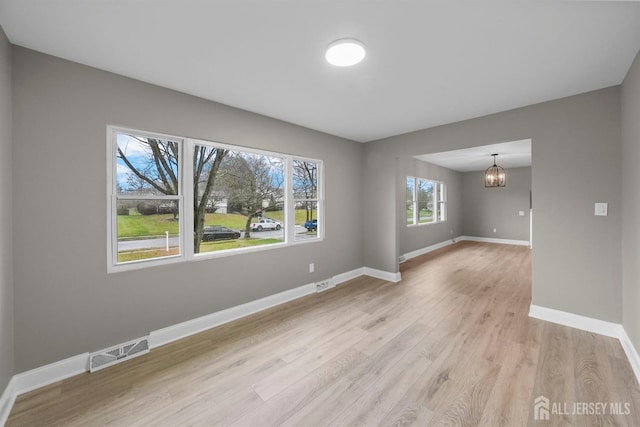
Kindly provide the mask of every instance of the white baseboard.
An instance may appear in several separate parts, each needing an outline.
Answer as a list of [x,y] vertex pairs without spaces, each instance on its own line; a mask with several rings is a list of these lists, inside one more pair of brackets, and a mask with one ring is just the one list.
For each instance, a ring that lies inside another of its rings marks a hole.
[[405,261],[425,254],[444,247],[454,244],[459,238],[453,239],[442,242],[435,244],[413,251],[405,253],[402,257],[403,257]]
[[0,397],[0,426],[4,426],[9,416],[11,410],[15,401],[17,394],[15,391],[15,376],[10,379],[3,393]]
[[567,312],[531,304],[530,309],[529,316],[534,318],[598,334],[619,339],[623,329],[621,324],[604,321]]
[[470,236],[460,236],[455,240],[462,241],[469,241],[491,243],[506,244],[513,245],[526,246],[530,246],[530,242],[523,240],[502,239],[496,238],[476,237]]
[[623,327],[622,330],[622,335],[619,339],[632,368],[638,382],[640,385],[640,356],[637,351],[635,347]]
[[618,339],[620,342],[632,368],[638,383],[640,383],[640,357],[633,344],[627,334],[622,324],[604,321],[558,310],[531,304],[530,309],[529,316],[538,319],[606,336]]
[[[312,283],[240,305],[165,328],[151,332],[149,336],[149,345],[151,349],[243,317],[305,296],[316,293],[316,284]],[[22,394],[53,383],[88,371],[90,352],[78,355],[15,375],[11,379],[0,397],[0,426],[4,426],[17,396]],[[337,285],[366,274],[375,277],[385,276],[385,280],[399,281],[399,273],[390,273],[362,267],[332,277],[331,283]]]
[[401,281],[401,272],[396,272],[394,273],[375,269],[367,267],[363,268],[364,275],[385,280],[396,283]]
[[[317,292],[315,282],[292,289],[217,312],[151,332],[149,336],[149,345],[152,349],[232,321],[267,309]],[[364,267],[334,276],[331,280],[332,285],[337,285],[360,276],[366,275],[394,282],[400,281],[400,273],[391,273]]]
[[88,367],[89,353],[84,353],[15,375],[15,390],[17,395],[28,392],[53,383],[87,371]]
[[0,399],[0,426],[3,426],[7,419],[17,396],[24,393],[34,390],[87,371],[88,367],[89,353],[79,355],[21,373],[13,376],[10,381]]
[[355,269],[351,271],[339,274],[333,277],[332,282],[335,286],[366,274],[364,272],[364,267],[360,267],[362,268]]
[[[315,283],[311,283],[276,294],[233,307],[194,319],[151,332],[149,336],[149,342],[150,350],[169,343],[247,316],[267,309],[317,292]],[[362,267],[333,277],[330,281],[334,286],[360,276],[364,274]]]
[[151,332],[149,336],[149,344],[151,350],[158,347],[232,321],[267,309],[302,297],[316,292],[315,284],[312,283],[269,296],[207,315]]
[[[249,315],[317,292],[315,282],[257,300],[154,331],[149,334],[149,348],[152,349]],[[88,352],[24,372],[13,376],[0,397],[0,426],[4,425],[17,396],[22,394],[53,383],[88,371],[90,354]],[[399,272],[393,273],[366,267],[362,267],[335,276],[331,278],[332,285],[337,285],[358,277],[364,275],[399,283],[401,276]]]

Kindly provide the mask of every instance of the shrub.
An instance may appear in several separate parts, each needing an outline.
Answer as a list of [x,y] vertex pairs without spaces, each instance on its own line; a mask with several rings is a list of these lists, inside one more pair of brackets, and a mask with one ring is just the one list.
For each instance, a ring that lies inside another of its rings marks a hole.
[[150,202],[141,202],[136,205],[136,207],[138,211],[141,215],[150,215],[157,214],[158,212],[158,207],[156,203]]

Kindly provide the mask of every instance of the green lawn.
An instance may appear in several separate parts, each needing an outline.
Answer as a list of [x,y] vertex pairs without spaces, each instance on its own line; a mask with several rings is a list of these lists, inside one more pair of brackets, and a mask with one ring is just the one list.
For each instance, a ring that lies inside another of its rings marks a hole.
[[200,249],[200,253],[210,252],[229,249],[234,249],[254,246],[271,244],[276,243],[282,243],[282,240],[272,238],[270,239],[262,239],[258,238],[244,239],[242,237],[241,239],[218,241],[216,242],[207,242],[201,243]]
[[[200,249],[200,253],[212,252],[221,250],[242,248],[268,244],[281,243],[282,241],[278,239],[268,239],[253,238],[249,239],[244,239],[228,240],[202,243]],[[168,253],[164,248],[150,249],[144,249],[128,251],[123,251],[118,253],[118,262],[124,262],[158,258],[175,255],[179,254],[179,247],[171,247]]]
[[[433,214],[432,210],[424,209],[419,212],[419,223],[426,223],[433,222]],[[407,224],[413,224],[413,210],[407,210],[406,212],[407,220]]]
[[179,254],[179,247],[171,247],[168,253],[164,248],[150,249],[144,249],[128,251],[123,251],[118,253],[118,261],[119,263],[131,261],[135,261],[177,255]]
[[159,214],[157,215],[120,215],[117,217],[118,233],[118,238],[127,237],[154,236],[164,236],[166,231],[171,235],[178,235],[179,226],[179,222],[173,219],[173,214]]
[[[171,236],[177,236],[179,229],[179,222],[173,219],[173,214],[141,215],[120,215],[117,217],[118,233],[118,238],[128,238],[148,236],[164,236],[167,230]],[[231,214],[213,213],[205,215],[205,225],[221,225],[236,230],[244,230],[246,223],[246,217],[238,214]],[[306,214],[305,210],[296,210],[295,215],[295,224],[303,225],[306,220]],[[271,212],[265,212],[264,216],[282,222],[284,215],[284,211],[275,211]],[[317,215],[314,211],[314,219]]]

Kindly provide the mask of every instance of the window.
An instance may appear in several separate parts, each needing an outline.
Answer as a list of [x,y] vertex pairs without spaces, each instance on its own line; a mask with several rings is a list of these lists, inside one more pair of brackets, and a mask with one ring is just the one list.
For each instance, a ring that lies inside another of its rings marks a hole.
[[296,229],[304,229],[305,231],[295,233],[295,240],[302,240],[317,237],[318,233],[318,178],[319,162],[294,159],[293,162],[292,180],[293,184],[293,196],[296,215],[295,216],[295,225]]
[[121,129],[110,128],[109,154],[110,166],[109,190],[111,219],[109,223],[109,272],[144,266],[258,250],[270,247],[321,240],[322,235],[321,161],[243,148],[224,144]]
[[411,225],[416,223],[416,219],[415,212],[416,212],[415,205],[416,205],[415,200],[416,195],[415,188],[415,178],[411,177],[407,177],[406,188],[406,194],[407,198],[406,207],[406,214],[407,224]]
[[416,225],[434,223],[446,221],[446,187],[444,183],[415,177],[407,177],[406,184],[406,213],[407,225]]
[[[198,141],[193,147],[194,171],[193,170],[194,212],[193,228],[194,232],[194,253],[198,254],[280,243],[285,241],[283,226],[285,205],[284,200],[285,170],[285,159],[282,157],[232,148],[221,145]],[[225,238],[221,235],[204,237],[209,224],[223,225],[228,228],[238,230],[238,238]]]
[[115,136],[114,153],[116,166],[112,204],[112,215],[115,210],[115,222],[116,258],[118,263],[176,256],[181,254],[182,188],[180,164],[181,158],[182,140],[156,136],[145,135],[141,133],[117,132]]

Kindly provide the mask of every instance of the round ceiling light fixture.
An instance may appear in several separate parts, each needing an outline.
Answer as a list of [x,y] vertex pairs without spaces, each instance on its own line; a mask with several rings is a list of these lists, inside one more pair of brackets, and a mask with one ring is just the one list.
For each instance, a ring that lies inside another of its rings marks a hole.
[[325,59],[331,64],[335,66],[344,67],[352,66],[362,61],[366,54],[365,48],[362,42],[355,39],[341,39],[333,42],[329,45],[325,54]]

